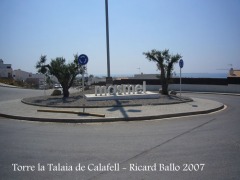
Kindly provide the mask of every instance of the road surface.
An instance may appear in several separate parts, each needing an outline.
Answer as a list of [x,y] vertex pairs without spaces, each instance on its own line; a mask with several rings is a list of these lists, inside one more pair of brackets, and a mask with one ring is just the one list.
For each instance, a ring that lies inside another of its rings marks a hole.
[[[44,123],[12,120],[4,118],[0,118],[0,175],[1,179],[113,179],[238,179],[240,176],[240,113],[239,109],[240,101],[240,96],[232,96],[208,94],[201,94],[187,93],[186,96],[205,98],[215,100],[223,103],[228,106],[225,110],[215,113],[204,115],[148,121],[106,123],[84,124],[70,124]],[[20,98],[30,94],[33,96],[36,91],[32,90],[24,91],[16,89],[12,89],[13,96],[1,93],[0,100],[5,100],[9,98]],[[0,92],[3,92],[2,87],[0,87]]]

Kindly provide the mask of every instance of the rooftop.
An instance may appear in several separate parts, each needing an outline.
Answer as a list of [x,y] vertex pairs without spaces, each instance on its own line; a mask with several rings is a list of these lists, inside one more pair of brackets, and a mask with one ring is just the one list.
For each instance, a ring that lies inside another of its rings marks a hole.
[[231,69],[229,74],[228,77],[240,77],[240,70],[237,70]]

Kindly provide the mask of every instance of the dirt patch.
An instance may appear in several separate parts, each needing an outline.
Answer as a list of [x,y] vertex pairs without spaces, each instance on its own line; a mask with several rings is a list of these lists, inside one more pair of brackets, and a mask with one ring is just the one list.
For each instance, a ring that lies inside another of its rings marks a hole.
[[[179,103],[190,102],[193,100],[191,98],[185,97],[180,98],[179,96],[172,95],[166,96],[168,95],[161,95],[160,98],[154,99],[144,99],[122,100],[115,100],[95,101],[91,101],[83,100],[82,93],[79,92],[77,93],[70,94],[69,98],[63,98],[61,94],[61,96],[44,96],[25,98],[21,101],[27,104],[39,106],[54,107],[65,107],[74,108],[83,107],[84,103],[86,107],[90,107],[94,108],[99,107],[110,107],[129,106],[136,106],[157,105],[175,104]],[[84,93],[89,94],[93,93],[93,91],[92,90],[88,90]]]

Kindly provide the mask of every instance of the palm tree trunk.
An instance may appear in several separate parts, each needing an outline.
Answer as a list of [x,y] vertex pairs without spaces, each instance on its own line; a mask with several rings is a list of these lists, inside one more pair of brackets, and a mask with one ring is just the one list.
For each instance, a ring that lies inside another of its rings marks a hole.
[[162,94],[167,95],[168,95],[168,85],[165,81],[165,83],[162,83]]
[[164,95],[168,95],[168,82],[166,78],[165,79],[164,68],[161,72],[161,77],[162,91],[163,96]]
[[63,97],[69,97],[69,92],[67,87],[63,87]]

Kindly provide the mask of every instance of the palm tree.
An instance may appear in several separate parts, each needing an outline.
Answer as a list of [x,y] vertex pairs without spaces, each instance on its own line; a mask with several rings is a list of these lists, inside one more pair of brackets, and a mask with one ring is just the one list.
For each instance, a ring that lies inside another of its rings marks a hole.
[[178,54],[174,55],[170,55],[168,49],[162,50],[164,51],[159,51],[155,49],[154,49],[149,52],[145,52],[143,53],[149,61],[151,61],[156,62],[157,66],[157,67],[160,71],[161,72],[160,77],[162,85],[162,94],[168,95],[168,85],[171,78],[171,74],[173,69],[173,65],[179,61],[182,57],[182,56]]
[[41,73],[47,75],[54,75],[58,80],[62,87],[63,91],[63,96],[65,97],[69,97],[69,88],[72,86],[73,82],[78,74],[82,74],[84,72],[85,68],[85,66],[81,68],[78,68],[82,66],[79,66],[78,63],[78,55],[74,55],[74,61],[71,63],[66,64],[65,61],[66,60],[62,57],[57,57],[56,59],[52,59],[50,63],[50,64],[45,65],[47,58],[46,60],[46,55],[42,56],[41,56],[39,61],[37,63],[36,67],[39,73]]

